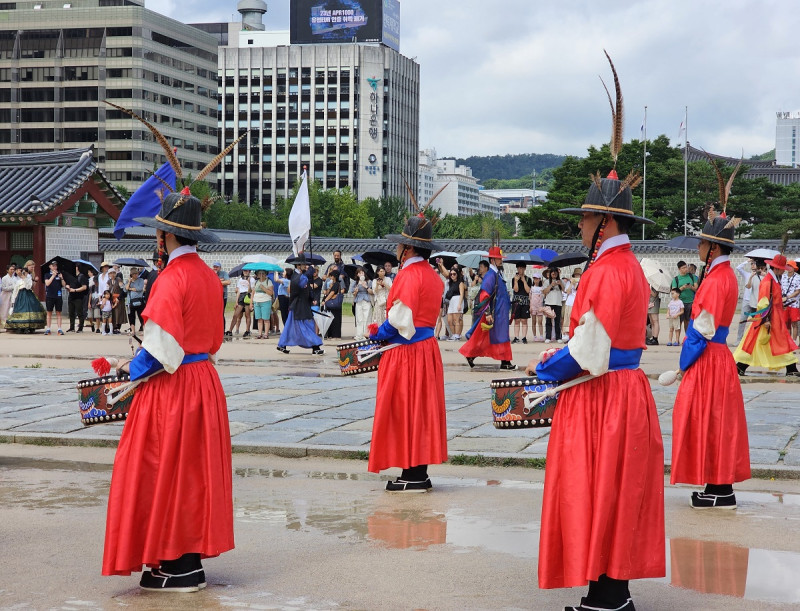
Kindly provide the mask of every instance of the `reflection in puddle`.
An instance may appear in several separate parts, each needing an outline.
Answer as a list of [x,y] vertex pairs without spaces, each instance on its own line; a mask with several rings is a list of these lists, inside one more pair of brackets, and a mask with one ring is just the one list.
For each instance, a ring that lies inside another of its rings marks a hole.
[[800,553],[740,547],[728,543],[675,538],[668,541],[670,558],[668,579],[671,585],[709,594],[719,594],[760,601],[800,603],[800,584],[797,579],[800,569]]
[[447,531],[448,521],[445,515],[439,514],[429,514],[425,512],[399,512],[377,511],[367,517],[367,535],[371,540],[383,543],[386,547],[398,549],[418,548],[423,549],[433,545],[439,545],[447,543]]

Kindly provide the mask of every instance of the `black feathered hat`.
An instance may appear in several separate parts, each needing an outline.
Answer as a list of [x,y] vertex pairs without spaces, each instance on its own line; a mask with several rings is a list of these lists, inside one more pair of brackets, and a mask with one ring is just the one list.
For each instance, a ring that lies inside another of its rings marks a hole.
[[441,250],[442,246],[433,241],[433,222],[422,214],[407,218],[404,228],[400,234],[391,234],[386,236],[386,239],[392,242],[406,245],[418,248],[432,250]]
[[213,232],[204,228],[202,224],[202,205],[199,199],[191,195],[188,186],[179,193],[170,193],[163,199],[161,210],[154,218],[146,217],[140,217],[133,219],[143,225],[151,227],[189,239],[208,243],[219,242],[220,238]]

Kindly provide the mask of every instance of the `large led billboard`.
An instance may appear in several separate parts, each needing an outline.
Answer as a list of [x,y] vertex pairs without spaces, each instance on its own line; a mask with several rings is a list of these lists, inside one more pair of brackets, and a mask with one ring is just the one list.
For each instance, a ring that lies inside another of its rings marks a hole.
[[291,0],[290,39],[291,44],[337,43],[352,42],[371,42],[382,43],[399,51],[400,15],[399,0]]

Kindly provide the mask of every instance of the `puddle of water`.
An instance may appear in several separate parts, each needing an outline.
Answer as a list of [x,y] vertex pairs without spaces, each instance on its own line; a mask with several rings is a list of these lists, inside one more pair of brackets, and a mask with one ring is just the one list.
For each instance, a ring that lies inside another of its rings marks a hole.
[[667,577],[659,581],[666,582],[673,586],[708,594],[719,594],[751,600],[786,603],[800,603],[800,582],[796,579],[800,571],[800,553],[742,547],[722,542],[675,538],[667,541],[668,548]]

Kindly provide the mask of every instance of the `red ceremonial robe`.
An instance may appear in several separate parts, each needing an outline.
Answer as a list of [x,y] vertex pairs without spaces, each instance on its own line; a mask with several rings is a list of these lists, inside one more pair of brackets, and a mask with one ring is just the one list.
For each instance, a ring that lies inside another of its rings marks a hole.
[[[671,483],[706,484],[731,484],[751,477],[748,436],[742,391],[734,359],[726,343],[709,342],[700,356],[683,375],[676,397],[673,413],[673,430]],[[730,326],[734,316],[738,298],[738,283],[729,262],[724,261],[711,267],[696,294],[692,310],[693,322],[703,310],[712,315],[716,328]]]
[[[377,472],[392,467],[408,468],[420,465],[439,464],[447,461],[447,439],[443,367],[438,344],[434,336],[418,342],[399,346],[384,353],[379,363],[375,414],[368,467],[369,472]],[[425,260],[403,266],[392,283],[387,302],[387,316],[396,301],[400,301],[412,311],[414,328],[434,327],[439,314],[442,286],[440,277]]]
[[[663,447],[657,411],[648,380],[641,369],[620,369],[560,392],[548,444],[541,525],[538,574],[541,589],[582,586],[602,575],[621,580],[665,576],[665,538],[663,492],[664,470]],[[570,333],[571,338],[582,316],[592,309],[611,340],[612,348],[631,350],[644,348],[645,328],[650,289],[628,243],[605,250],[582,276],[571,314]]]
[[[103,570],[103,575],[125,575],[142,570],[142,565],[159,566],[161,560],[175,559],[186,553],[199,553],[203,558],[216,556],[234,547],[233,522],[231,443],[225,396],[217,372],[209,360],[179,366],[173,375],[162,371],[138,386],[115,457],[108,507]],[[217,276],[194,252],[172,259],[156,281],[143,314],[145,325],[154,322],[177,341],[186,354],[217,353],[223,339],[222,316],[222,297]]]

